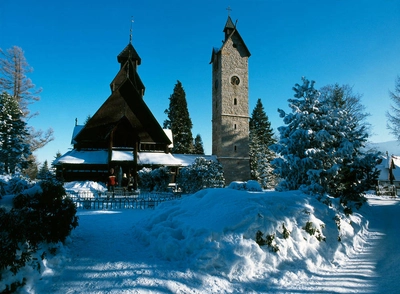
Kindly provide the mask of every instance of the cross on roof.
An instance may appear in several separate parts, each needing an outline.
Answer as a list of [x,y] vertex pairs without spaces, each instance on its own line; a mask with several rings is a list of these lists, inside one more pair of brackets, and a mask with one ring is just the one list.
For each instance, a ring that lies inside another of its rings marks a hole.
[[229,5],[226,9],[228,12],[228,16],[230,16],[230,13],[232,10]]
[[132,23],[134,22],[133,17],[132,15],[131,17],[130,32],[130,43],[132,43]]

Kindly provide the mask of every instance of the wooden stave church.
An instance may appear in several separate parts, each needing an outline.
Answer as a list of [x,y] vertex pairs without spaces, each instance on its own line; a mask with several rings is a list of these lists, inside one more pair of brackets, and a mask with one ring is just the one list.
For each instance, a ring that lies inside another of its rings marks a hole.
[[121,173],[132,174],[137,188],[137,173],[139,168],[146,167],[152,167],[169,166],[171,171],[171,182],[175,182],[177,173],[179,168],[193,163],[195,159],[200,156],[216,161],[216,156],[185,154],[171,154],[170,150],[173,146],[171,131],[162,129],[143,99],[145,88],[137,72],[137,68],[141,63],[141,59],[130,42],[116,58],[120,64],[120,69],[110,85],[111,94],[84,126],[75,124],[71,142],[74,148],[52,162],[58,178],[66,182],[88,180],[106,182],[109,171],[112,167],[121,177]]

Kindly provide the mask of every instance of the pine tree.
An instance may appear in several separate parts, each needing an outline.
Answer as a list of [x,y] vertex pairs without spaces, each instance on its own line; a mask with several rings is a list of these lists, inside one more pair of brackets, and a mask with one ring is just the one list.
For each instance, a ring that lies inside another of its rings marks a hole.
[[395,83],[395,88],[393,92],[390,92],[390,97],[394,104],[390,106],[391,113],[389,110],[386,114],[388,120],[387,127],[390,131],[390,133],[394,135],[398,142],[399,140],[400,142],[400,76],[398,76]]
[[22,112],[24,117],[28,116],[30,112],[29,113],[28,105],[41,99],[37,96],[41,90],[34,90],[35,86],[26,74],[32,72],[33,70],[28,63],[21,48],[17,46],[14,46],[4,51],[0,49],[0,54],[3,56],[0,60],[0,89],[7,92],[11,96],[16,99]]
[[174,146],[172,150],[172,153],[190,154],[193,153],[193,138],[191,128],[192,130],[192,122],[189,115],[185,92],[180,81],[178,81],[174,88],[174,92],[170,97],[169,109],[164,110],[168,117],[168,119],[164,121],[164,128],[171,129],[173,136],[173,142]]
[[197,154],[203,155],[205,154],[203,144],[203,142],[200,134],[197,134],[197,135],[194,140],[194,152],[192,153]]
[[[30,78],[27,77],[27,74],[32,72],[33,68],[28,63],[24,55],[24,51],[18,46],[14,46],[4,51],[0,49],[0,90],[1,92],[5,91],[18,102],[19,107],[22,112],[22,118],[26,120],[38,114],[39,113],[31,114],[30,113],[28,106],[33,103],[41,99],[38,95],[41,91],[41,89],[35,89],[36,87],[32,82]],[[36,130],[32,127],[29,127],[29,134],[28,141],[32,152],[43,147],[48,143],[54,140],[53,134],[54,132],[52,128],[49,128],[45,133],[41,130]]]
[[249,125],[249,143],[250,165],[252,179],[257,180],[263,188],[273,188],[276,184],[277,179],[270,162],[275,158],[275,153],[268,147],[276,142],[273,136],[273,131],[270,123],[262,105],[261,99],[258,99],[255,107],[253,110]]
[[37,176],[38,179],[45,179],[49,178],[50,175],[51,177],[51,172],[50,172],[47,160],[45,160],[38,173]]
[[28,166],[29,162],[29,156],[31,155],[30,146],[26,143],[27,141],[28,133],[26,128],[26,124],[22,119],[22,113],[16,100],[6,92],[3,92],[0,96],[0,170],[5,173],[9,173],[13,174],[16,172],[20,172]]
[[280,114],[286,125],[278,128],[280,135],[280,142],[270,147],[281,156],[273,161],[273,163],[283,180],[278,187],[281,190],[294,190],[299,188],[308,193],[323,194],[327,193],[335,197],[340,197],[342,202],[353,201],[361,201],[363,192],[368,189],[370,184],[376,179],[377,171],[375,167],[378,154],[362,153],[368,137],[366,128],[346,107],[343,91],[338,87],[327,97],[320,101],[320,92],[314,88],[314,84],[303,77],[303,85],[296,84],[294,88],[295,94],[293,99],[288,99],[292,112],[287,114],[279,109]]

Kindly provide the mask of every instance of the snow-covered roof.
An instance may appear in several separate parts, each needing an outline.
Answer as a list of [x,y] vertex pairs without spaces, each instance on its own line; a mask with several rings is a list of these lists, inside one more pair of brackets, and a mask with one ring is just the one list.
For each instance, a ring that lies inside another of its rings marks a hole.
[[79,132],[83,129],[84,125],[75,125],[75,127],[74,127],[72,136],[71,140],[71,144],[76,144],[77,142],[76,143],[75,138]]
[[65,154],[57,159],[53,162],[54,165],[59,164],[65,163],[70,164],[107,164],[108,162],[108,154],[107,150],[96,150],[84,151],[72,150],[70,151],[69,151]]
[[386,157],[382,157],[382,161],[381,163],[377,165],[377,167],[380,171],[380,173],[378,179],[380,181],[389,181],[389,172],[390,162],[392,161],[394,165],[394,167],[392,170],[392,174],[393,174],[396,181],[400,181],[400,156],[396,156],[392,155],[393,156]]
[[[174,166],[187,166],[192,164],[197,157],[203,157],[208,160],[217,161],[217,157],[213,155],[178,154],[174,154],[161,152],[138,152],[138,165],[151,165]],[[71,150],[53,162],[54,165],[61,164],[108,164],[108,150]],[[113,150],[111,156],[111,161],[134,161],[133,152],[129,150]]]

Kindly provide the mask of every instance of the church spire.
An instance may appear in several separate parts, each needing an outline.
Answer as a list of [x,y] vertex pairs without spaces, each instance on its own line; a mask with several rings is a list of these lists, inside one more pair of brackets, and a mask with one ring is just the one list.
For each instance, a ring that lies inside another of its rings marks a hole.
[[223,31],[225,34],[225,41],[228,37],[232,32],[232,31],[236,29],[236,25],[233,22],[230,16],[230,12],[233,10],[228,6],[226,9],[228,12],[228,18]]

